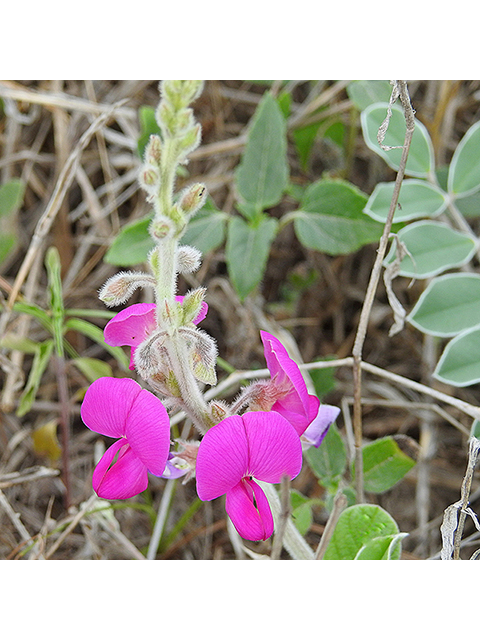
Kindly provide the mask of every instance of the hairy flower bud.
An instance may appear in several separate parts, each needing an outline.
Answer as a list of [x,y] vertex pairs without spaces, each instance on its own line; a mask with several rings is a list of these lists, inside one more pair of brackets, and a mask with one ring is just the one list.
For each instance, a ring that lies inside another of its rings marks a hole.
[[149,226],[148,230],[150,234],[154,240],[161,240],[174,233],[175,231],[175,226],[170,219],[165,216],[156,216],[152,221]]
[[201,126],[198,122],[194,127],[188,130],[182,137],[179,141],[179,149],[182,151],[179,155],[179,161],[183,164],[187,164],[187,156],[200,144],[201,138]]
[[151,134],[148,142],[145,148],[144,158],[145,164],[151,164],[155,166],[160,166],[161,158],[162,143],[159,135],[155,134]]
[[156,281],[151,275],[139,272],[130,272],[120,272],[111,277],[102,288],[99,293],[99,298],[108,306],[117,306],[127,301],[138,287],[146,287],[148,286],[155,287]]
[[177,266],[178,272],[182,274],[191,273],[197,271],[201,263],[201,252],[195,248],[187,245],[183,245],[178,248],[177,255]]
[[198,316],[202,308],[202,304],[206,293],[206,288],[198,288],[190,291],[185,295],[182,303],[183,319],[185,323],[190,323]]
[[194,214],[204,205],[207,195],[207,190],[204,184],[200,183],[197,183],[185,189],[180,196],[179,204],[184,213],[191,217]]

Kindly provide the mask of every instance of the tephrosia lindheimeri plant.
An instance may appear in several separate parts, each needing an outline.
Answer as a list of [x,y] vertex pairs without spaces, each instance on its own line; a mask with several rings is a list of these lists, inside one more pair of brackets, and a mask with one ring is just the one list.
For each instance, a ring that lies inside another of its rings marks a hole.
[[[100,298],[109,306],[124,304],[138,287],[152,287],[156,303],[131,305],[120,312],[106,325],[104,334],[107,345],[131,347],[130,367],[143,379],[150,391],[130,379],[100,378],[88,388],[82,407],[82,419],[89,429],[118,440],[103,455],[93,474],[93,488],[104,499],[126,499],[146,490],[148,473],[166,478],[195,477],[199,499],[207,501],[226,494],[226,511],[240,535],[250,540],[265,540],[273,534],[274,522],[268,499],[257,481],[277,484],[285,477],[291,479],[297,476],[302,467],[302,450],[313,445],[318,447],[340,410],[323,404],[309,393],[299,369],[279,340],[265,331],[260,332],[271,380],[255,382],[243,390],[233,404],[205,400],[199,384],[215,385],[217,348],[214,339],[198,327],[208,312],[204,288],[193,289],[184,296],[176,296],[178,274],[195,272],[199,267],[201,255],[194,247],[180,245],[180,241],[190,219],[205,204],[206,187],[196,183],[174,197],[176,171],[200,142],[201,131],[189,106],[201,92],[202,84],[197,81],[164,81],[161,85],[161,99],[155,115],[162,135],[152,135],[146,148],[140,181],[155,212],[149,230],[155,245],[148,258],[150,273],[121,272],[109,279],[100,292]],[[200,436],[198,441],[181,443],[179,450],[171,449],[169,415],[171,410],[183,410],[192,420]]]

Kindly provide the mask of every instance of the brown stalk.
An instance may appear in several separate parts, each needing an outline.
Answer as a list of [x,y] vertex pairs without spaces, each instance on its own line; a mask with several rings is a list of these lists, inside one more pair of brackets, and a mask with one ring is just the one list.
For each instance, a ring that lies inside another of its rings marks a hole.
[[353,366],[354,403],[353,410],[353,424],[355,443],[355,483],[357,503],[364,502],[362,440],[362,417],[361,404],[362,383],[361,379],[362,371],[362,353],[370,315],[382,269],[382,264],[385,256],[394,215],[398,202],[399,193],[404,176],[407,159],[414,130],[414,112],[411,105],[406,81],[395,81],[394,94],[399,95],[404,109],[406,124],[406,131],[402,154],[388,214],[371,274],[360,318],[352,354],[354,359]]

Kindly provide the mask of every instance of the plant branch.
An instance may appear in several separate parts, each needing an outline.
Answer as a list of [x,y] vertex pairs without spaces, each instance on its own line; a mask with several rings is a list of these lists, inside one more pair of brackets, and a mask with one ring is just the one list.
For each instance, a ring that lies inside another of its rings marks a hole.
[[355,442],[355,482],[357,502],[364,502],[363,477],[362,436],[361,391],[362,353],[370,315],[381,273],[382,265],[385,256],[390,234],[394,214],[397,207],[401,185],[404,177],[406,164],[414,129],[414,114],[410,101],[406,81],[396,81],[392,95],[391,103],[399,95],[405,112],[406,130],[404,145],[387,218],[368,285],[353,349],[353,356],[354,360],[353,369],[354,398],[353,417],[353,423]]

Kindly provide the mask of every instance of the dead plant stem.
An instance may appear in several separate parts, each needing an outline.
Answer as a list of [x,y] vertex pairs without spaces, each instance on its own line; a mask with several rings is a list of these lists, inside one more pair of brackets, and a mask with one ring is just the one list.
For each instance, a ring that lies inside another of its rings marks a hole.
[[273,542],[270,560],[278,560],[280,557],[287,525],[291,513],[290,496],[290,480],[288,476],[283,476],[281,481],[280,490],[281,511],[280,511],[277,528]]
[[393,93],[398,92],[404,109],[406,124],[406,133],[401,158],[388,214],[371,274],[359,322],[353,350],[353,384],[354,388],[353,425],[355,440],[355,483],[357,503],[364,502],[363,475],[362,433],[362,405],[361,401],[362,385],[361,377],[362,369],[362,353],[370,315],[382,269],[382,265],[388,244],[394,214],[397,207],[401,185],[404,177],[406,164],[414,129],[414,113],[410,101],[406,81],[396,81]]
[[471,438],[469,446],[469,455],[467,468],[461,490],[461,505],[458,520],[458,524],[454,536],[454,541],[453,560],[460,560],[460,548],[469,501],[470,492],[476,463],[477,461],[480,450],[480,441],[475,438]]
[[347,503],[347,499],[345,495],[341,490],[336,495],[334,499],[332,512],[330,514],[320,541],[315,554],[315,559],[319,560],[323,559],[325,553],[339,518]]

